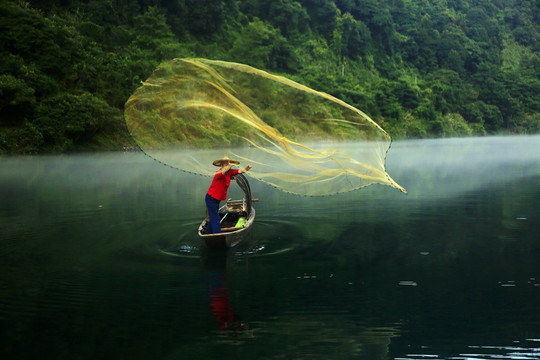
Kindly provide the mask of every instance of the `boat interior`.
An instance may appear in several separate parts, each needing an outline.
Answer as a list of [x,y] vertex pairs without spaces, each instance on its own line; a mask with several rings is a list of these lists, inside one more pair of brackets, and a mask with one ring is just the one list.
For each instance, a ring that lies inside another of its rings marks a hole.
[[[247,207],[245,199],[241,200],[233,200],[229,199],[225,205],[220,208],[219,213],[221,225],[222,232],[232,231],[239,230],[239,228],[235,227],[236,223],[237,223],[241,213],[247,213]],[[206,220],[204,224],[202,229],[204,234],[206,231],[206,225],[208,222],[208,214]]]

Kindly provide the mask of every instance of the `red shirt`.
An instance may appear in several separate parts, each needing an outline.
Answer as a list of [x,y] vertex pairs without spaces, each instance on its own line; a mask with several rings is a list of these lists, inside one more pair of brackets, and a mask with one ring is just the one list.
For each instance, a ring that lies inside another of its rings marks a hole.
[[217,171],[214,177],[210,187],[207,193],[215,199],[221,201],[227,199],[227,191],[231,181],[231,177],[239,173],[239,169],[230,169],[224,176],[221,170]]

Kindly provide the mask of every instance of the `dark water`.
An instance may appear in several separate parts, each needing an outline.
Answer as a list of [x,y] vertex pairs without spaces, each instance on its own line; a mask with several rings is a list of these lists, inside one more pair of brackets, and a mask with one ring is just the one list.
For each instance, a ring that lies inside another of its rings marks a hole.
[[252,237],[229,253],[208,253],[197,239],[196,229],[205,212],[203,197],[210,180],[168,168],[139,153],[130,153],[0,158],[0,359],[498,359],[540,359],[540,136],[400,142],[394,143],[388,157],[388,169],[393,178],[408,189],[409,195],[378,185],[355,192],[323,198],[296,197],[252,180],[254,195],[260,199]]

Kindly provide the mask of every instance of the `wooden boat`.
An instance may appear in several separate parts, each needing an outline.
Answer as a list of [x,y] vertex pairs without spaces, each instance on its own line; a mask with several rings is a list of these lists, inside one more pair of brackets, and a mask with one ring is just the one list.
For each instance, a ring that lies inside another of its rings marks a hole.
[[[259,200],[253,199],[248,181],[243,174],[237,174],[233,178],[244,193],[244,198],[240,200],[234,200],[228,199],[225,205],[219,209],[219,213],[221,220],[221,233],[213,234],[206,234],[206,227],[209,220],[208,214],[199,227],[198,230],[199,237],[202,238],[206,245],[210,249],[224,249],[232,247],[236,245],[244,239],[249,232],[254,221],[256,212],[251,203]],[[241,214],[246,214],[246,223],[240,227],[235,227]]]

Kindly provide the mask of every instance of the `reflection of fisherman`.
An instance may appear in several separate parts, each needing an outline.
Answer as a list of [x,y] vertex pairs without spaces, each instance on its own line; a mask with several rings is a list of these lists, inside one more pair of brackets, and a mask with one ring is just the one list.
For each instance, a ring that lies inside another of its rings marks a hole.
[[241,164],[236,160],[232,160],[227,157],[213,161],[213,166],[219,166],[222,168],[216,172],[205,199],[209,217],[209,221],[207,224],[207,234],[220,233],[221,231],[220,220],[218,211],[220,201],[227,199],[227,191],[231,181],[231,177],[237,174],[247,172],[253,167],[249,164],[243,169],[232,169],[232,166]]
[[[220,269],[212,269],[210,276],[210,305],[213,315],[214,314],[219,325],[218,329],[224,331],[231,331],[239,333],[250,329],[247,323],[242,322],[238,315],[233,312],[233,308],[229,298],[229,291],[224,271]],[[249,332],[246,336],[250,336]]]
[[220,325],[219,330],[226,330],[230,324],[232,324],[235,319],[232,307],[229,301],[228,288],[223,283],[224,274],[218,270],[211,273],[210,284],[211,285],[210,292],[210,304],[212,311]]

